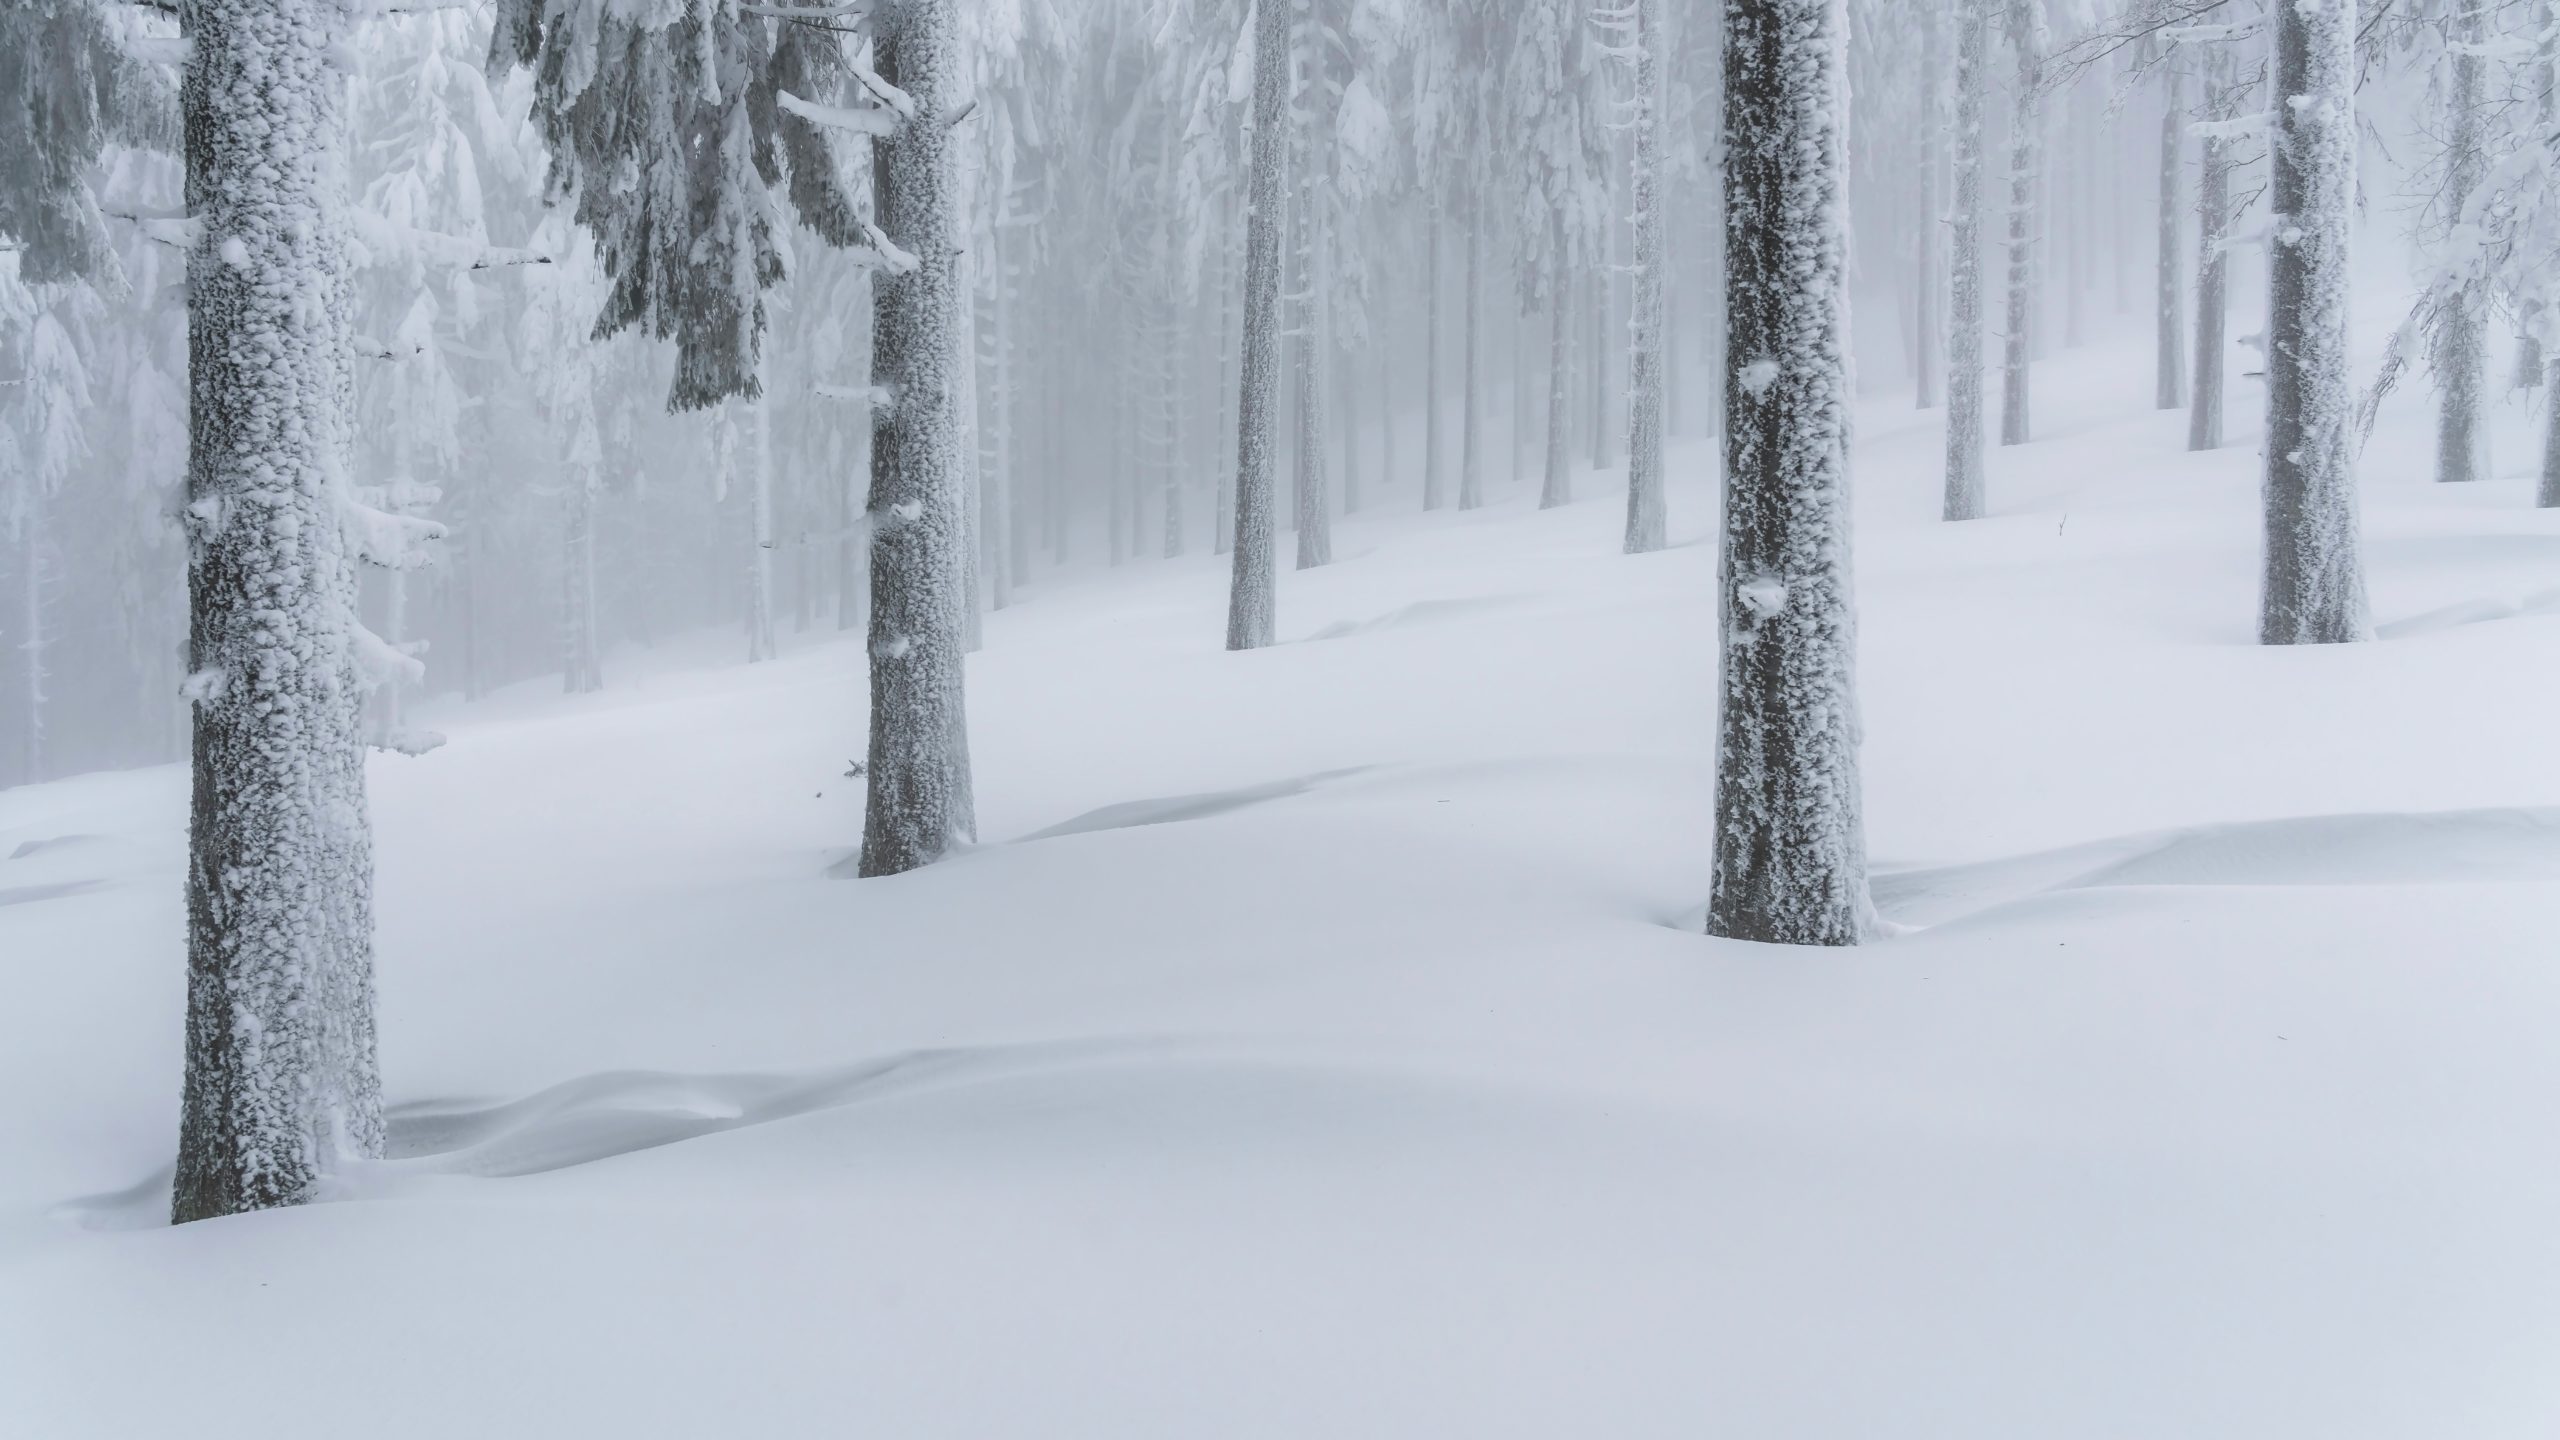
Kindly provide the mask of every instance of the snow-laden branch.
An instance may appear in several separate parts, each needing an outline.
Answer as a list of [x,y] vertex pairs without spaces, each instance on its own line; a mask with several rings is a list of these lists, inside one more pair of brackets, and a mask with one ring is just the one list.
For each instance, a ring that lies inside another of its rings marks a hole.
[[374,748],[413,757],[422,756],[444,745],[447,739],[442,733],[430,730],[403,728],[383,732],[370,741]]
[[361,624],[351,622],[347,631],[351,659],[372,687],[394,682],[416,683],[425,677],[425,663],[416,657],[427,647],[423,640],[415,640],[395,645]]
[[2256,138],[2268,131],[2272,118],[2272,112],[2261,110],[2226,119],[2194,122],[2187,127],[2190,135],[2198,139],[2228,141]]
[[785,110],[821,127],[878,137],[892,136],[903,122],[901,116],[888,107],[843,107],[814,103],[786,90],[775,90],[776,101]]
[[875,224],[864,219],[861,223],[869,244],[868,253],[855,257],[861,262],[900,276],[913,271],[921,264],[919,257],[899,247]]
[[424,353],[425,345],[421,342],[414,342],[404,348],[396,347],[379,339],[359,333],[351,336],[351,347],[354,354],[362,358],[385,360],[402,360]]
[[881,408],[889,407],[893,398],[887,388],[874,384],[851,386],[818,383],[813,386],[814,393],[824,398],[855,402]]
[[428,545],[446,537],[447,527],[433,520],[367,505],[342,487],[337,495],[336,510],[341,533],[351,552],[364,562],[386,569],[407,571],[427,567],[435,558]]
[[368,258],[377,263],[411,262],[456,269],[478,270],[504,266],[553,263],[549,255],[517,248],[491,246],[479,241],[398,224],[376,214],[359,209],[349,211],[349,227]]

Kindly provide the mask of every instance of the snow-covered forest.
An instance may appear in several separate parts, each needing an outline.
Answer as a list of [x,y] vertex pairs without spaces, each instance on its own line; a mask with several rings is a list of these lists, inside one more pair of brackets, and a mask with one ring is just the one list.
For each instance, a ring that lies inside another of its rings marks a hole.
[[2541,1140],[2560,1094],[2560,753],[2541,732],[2560,690],[2560,0],[0,0],[0,1094],[0,1436],[667,1436],[2544,1437],[2560,1429],[2560,1163]]

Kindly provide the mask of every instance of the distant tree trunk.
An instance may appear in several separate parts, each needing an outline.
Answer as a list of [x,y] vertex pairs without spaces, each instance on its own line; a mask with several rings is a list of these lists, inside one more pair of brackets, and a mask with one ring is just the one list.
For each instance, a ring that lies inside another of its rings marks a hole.
[[1573,307],[1568,302],[1567,232],[1560,210],[1551,217],[1547,283],[1551,328],[1544,463],[1540,509],[1569,505],[1572,497],[1567,451],[1570,365]]
[[1379,482],[1382,487],[1395,485],[1397,479],[1397,432],[1399,415],[1394,379],[1393,347],[1382,333],[1374,344],[1379,369],[1380,457]]
[[[1233,224],[1224,213],[1227,202],[1222,200],[1215,301],[1218,311],[1218,426],[1212,449],[1228,444],[1235,427],[1227,398],[1235,394],[1235,380],[1228,363],[1232,350],[1235,316]],[[1214,456],[1217,488],[1212,531],[1212,555],[1225,555],[1231,551],[1235,522],[1235,471],[1222,456]]]
[[1483,418],[1481,359],[1482,354],[1481,197],[1471,198],[1467,221],[1465,282],[1462,424],[1458,509],[1470,510],[1483,505]]
[[602,688],[595,574],[595,526],[596,490],[593,476],[572,476],[568,493],[564,553],[564,691],[571,694],[591,693]]
[[874,142],[874,181],[880,228],[918,264],[875,280],[875,378],[898,398],[875,443],[870,513],[881,518],[872,543],[872,698],[861,875],[888,876],[930,863],[975,832],[964,693],[963,644],[968,606],[964,463],[953,404],[965,299],[960,283],[954,167],[947,119],[964,103],[965,67],[952,0],[909,0],[875,18],[875,71],[914,99],[917,119]]
[[370,838],[361,737],[363,633],[355,621],[356,584],[340,511],[350,450],[351,342],[343,146],[347,9],[318,0],[188,0],[189,55],[181,80],[187,208],[203,237],[186,256],[189,336],[189,696],[194,702],[187,903],[189,972],[184,1093],[171,1215],[176,1223],[301,1202],[345,1160],[379,1158],[384,1140],[374,1027]]
[[1358,511],[1362,503],[1358,437],[1357,381],[1349,373],[1351,366],[1339,363],[1348,357],[1336,352],[1334,357],[1342,377],[1337,386],[1340,409],[1338,418],[1341,437],[1342,499],[1344,514],[1349,515]]
[[[2455,289],[2440,310],[2434,358],[2439,400],[2436,480],[2458,484],[2483,478],[2484,433],[2481,421],[2485,371],[2484,300],[2481,284],[2474,280]],[[2465,201],[2481,184],[2486,166],[2480,109],[2484,60],[2475,48],[2481,39],[2482,7],[2475,4],[2452,9],[2461,47],[2452,54],[2446,100],[2447,170],[2443,193],[2446,225],[2458,223]]]
[[1636,35],[1632,214],[1634,250],[1628,417],[1628,482],[1624,553],[1639,554],[1660,550],[1668,541],[1663,465],[1663,227],[1661,191],[1661,98],[1662,0],[1634,0]]
[[[2208,129],[2201,140],[2199,153],[2198,232],[2194,382],[2188,448],[2193,452],[2218,448],[2222,442],[2227,303],[2226,296],[2227,259],[2224,248],[2230,217],[2229,179],[2232,168],[2229,143]],[[2227,45],[2216,45],[2207,63],[2205,106],[2208,121],[2217,122],[2231,118],[2238,90]]]
[[1281,249],[1284,219],[1290,59],[1290,5],[1268,3],[1257,6],[1244,337],[1239,412],[1239,454],[1233,571],[1226,643],[1230,650],[1265,647],[1275,639],[1275,583],[1273,545],[1274,442],[1280,353]]
[[[856,526],[867,504],[864,493],[872,464],[876,416],[866,398],[855,421],[854,470],[836,489],[843,537],[838,543],[838,631],[848,631],[867,624],[867,570],[869,545]],[[858,283],[859,333],[848,360],[857,375],[873,375],[872,314],[877,302],[874,282],[866,276]]]
[[1720,571],[1721,700],[1710,934],[1765,942],[1840,945],[1859,940],[1867,902],[1858,769],[1848,499],[1849,420],[1844,7],[1836,0],[1728,0],[1724,47],[1729,344],[1726,390],[1726,498]]
[[1979,518],[1985,510],[1984,453],[1984,337],[1982,252],[1984,133],[1991,0],[1956,0],[1955,116],[1953,174],[1954,206],[1950,272],[1951,325],[1948,343],[1948,410],[1942,514],[1947,521]]
[[2041,79],[2045,25],[2043,0],[2012,0],[2008,30],[2018,64],[2010,136],[2011,169],[2008,226],[2006,333],[2004,337],[2004,380],[2001,444],[2024,444],[2032,437],[2029,410],[2031,361],[2034,357],[2038,282],[2037,230],[2041,222],[2038,199],[2044,161]]
[[2181,183],[2184,123],[2183,74],[2172,64],[2166,65],[2167,79],[2159,149],[2156,285],[2155,289],[2157,352],[2155,406],[2163,411],[2177,408],[2187,400],[2181,266]]
[[989,353],[985,362],[992,392],[985,407],[981,468],[981,559],[987,573],[990,607],[1008,609],[1024,556],[1017,532],[1013,472],[1016,444],[1014,415],[1016,384],[1009,319],[1011,280],[1004,249],[1000,205],[997,223],[991,227],[987,258]]
[[1612,439],[1616,431],[1610,420],[1610,360],[1617,347],[1610,342],[1610,322],[1614,294],[1609,255],[1613,226],[1604,224],[1600,243],[1604,253],[1603,263],[1596,267],[1591,279],[1591,325],[1592,347],[1590,354],[1592,465],[1596,471],[1606,471],[1615,465]]
[[764,401],[733,401],[746,409],[743,440],[751,507],[747,573],[747,610],[748,662],[755,663],[772,659],[776,652],[773,582],[775,532],[769,410]]
[[1426,329],[1425,463],[1423,481],[1423,508],[1427,511],[1440,509],[1446,502],[1444,487],[1444,467],[1442,370],[1443,293],[1445,286],[1442,274],[1441,209],[1436,199],[1430,206],[1426,222],[1428,262]]
[[2355,400],[2348,353],[2349,236],[2356,191],[2355,0],[2294,0],[2275,6],[2275,57],[2271,112],[2272,208],[2284,220],[2270,249],[2264,567],[2260,638],[2266,644],[2337,643],[2367,638],[2368,629],[2349,432]]
[[43,507],[40,498],[29,502],[20,528],[22,596],[20,634],[16,647],[21,654],[25,709],[21,754],[20,782],[31,783],[46,778],[47,688],[46,655],[50,644],[43,600]]
[[1917,146],[1919,194],[1914,257],[1916,301],[1915,408],[1925,410],[1938,406],[1943,386],[1939,372],[1945,356],[1938,172],[1943,144],[1941,76],[1945,67],[1942,36],[1944,0],[1924,0],[1921,8],[1922,56],[1918,79],[1921,95]]
[[1295,313],[1297,438],[1295,464],[1296,569],[1308,569],[1331,563],[1325,408],[1329,318],[1324,219],[1318,203],[1316,140],[1311,122],[1309,133],[1301,136],[1297,154],[1299,194],[1292,218],[1299,239]]

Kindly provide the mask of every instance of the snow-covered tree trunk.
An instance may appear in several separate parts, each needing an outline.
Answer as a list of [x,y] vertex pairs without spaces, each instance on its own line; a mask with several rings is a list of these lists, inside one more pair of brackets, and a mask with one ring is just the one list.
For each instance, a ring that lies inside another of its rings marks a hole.
[[177,1223],[303,1201],[344,1160],[379,1157],[383,1144],[372,983],[371,846],[360,731],[366,660],[398,661],[355,623],[355,580],[348,532],[351,350],[343,136],[348,7],[330,0],[183,0],[190,53],[182,76],[187,208],[200,233],[186,260],[189,331],[189,696],[193,703],[192,803],[187,884],[189,978],[184,1093],[172,1212]]
[[1283,0],[1257,0],[1255,11],[1253,127],[1247,230],[1245,314],[1238,428],[1237,500],[1226,648],[1237,650],[1269,646],[1275,639],[1274,507],[1275,457],[1281,330],[1282,249],[1289,126],[1290,6]]
[[1943,103],[1941,88],[1945,0],[1920,0],[1921,47],[1919,121],[1917,141],[1918,201],[1915,231],[1914,280],[1916,303],[1915,408],[1926,410],[1937,407],[1943,387],[1940,372],[1945,356],[1938,169],[1941,162]]
[[1551,330],[1544,462],[1540,509],[1554,508],[1571,503],[1571,486],[1567,448],[1569,425],[1569,390],[1573,307],[1568,301],[1567,231],[1560,211],[1551,217],[1547,275]]
[[2041,92],[2045,25],[2043,0],[2010,0],[2009,36],[2016,62],[2010,141],[2010,172],[2001,444],[2025,444],[2030,438],[2030,370],[2037,342],[2039,198],[2045,152]]
[[1956,0],[1955,93],[1952,176],[1954,190],[1950,263],[1950,321],[1947,364],[1948,394],[1942,515],[1949,520],[1979,519],[1985,508],[1984,459],[1983,171],[1985,158],[1985,121],[1992,0]]
[[[951,331],[953,384],[949,393],[960,473],[963,653],[976,653],[983,645],[983,617],[987,600],[984,500],[974,296],[976,290],[974,257],[964,249],[955,264],[954,284],[958,297]],[[966,221],[955,217],[954,234],[966,235]]]
[[1393,382],[1395,373],[1392,347],[1382,335],[1374,346],[1379,365],[1380,437],[1380,485],[1392,486],[1397,478],[1397,434],[1399,414],[1396,403],[1397,397]]
[[[2189,451],[2213,450],[2222,444],[2227,305],[2225,241],[2231,217],[2230,177],[2233,166],[2229,143],[2216,129],[2205,129],[2199,146],[2198,233],[2194,378],[2188,442]],[[2215,45],[2207,64],[2205,107],[2208,124],[2231,119],[2238,89],[2228,43]]]
[[1444,277],[1442,272],[1441,207],[1434,200],[1425,221],[1428,256],[1426,289],[1425,446],[1422,505],[1425,510],[1437,510],[1445,504],[1444,463],[1442,371],[1444,367],[1442,351]]
[[2277,220],[2270,256],[2264,502],[2265,522],[2260,639],[2265,644],[2335,643],[2366,639],[2368,629],[2349,432],[2355,400],[2348,352],[2349,238],[2355,203],[2357,134],[2354,109],[2356,8],[2354,0],[2290,0],[2275,6],[2275,56],[2271,111],[2272,208]]
[[1162,301],[1161,345],[1158,368],[1159,410],[1158,421],[1162,428],[1162,462],[1160,467],[1162,555],[1166,558],[1179,558],[1184,552],[1184,509],[1182,492],[1185,473],[1181,394],[1181,333],[1172,298]]
[[2158,203],[2156,234],[2155,312],[2157,341],[2155,407],[2161,410],[2176,409],[2186,401],[2185,347],[2181,263],[2181,188],[2183,141],[2185,127],[2183,74],[2172,64],[2165,66],[2167,77],[2158,153]]
[[1481,365],[1482,353],[1482,195],[1470,198],[1467,221],[1463,334],[1462,424],[1458,508],[1463,511],[1483,505],[1482,456],[1484,426]]
[[[843,538],[839,541],[837,561],[839,631],[867,626],[868,562],[870,546],[855,523],[867,506],[867,492],[876,438],[876,416],[865,398],[855,428],[855,472],[836,487]],[[876,314],[876,281],[866,274],[858,283],[858,340],[850,347],[849,361],[860,375],[874,375],[874,318]]]
[[1660,550],[1666,542],[1667,521],[1663,466],[1663,253],[1661,104],[1662,0],[1633,0],[1635,28],[1632,200],[1633,259],[1628,410],[1628,482],[1624,553],[1639,554]]
[[953,400],[966,298],[959,285],[956,179],[948,127],[965,102],[966,73],[952,0],[906,0],[875,17],[875,72],[913,99],[914,117],[874,143],[874,181],[880,228],[914,263],[876,276],[874,382],[890,392],[889,414],[875,437],[869,512],[876,524],[871,549],[871,704],[865,825],[858,871],[866,877],[901,873],[934,861],[975,831],[965,717],[963,651],[967,594],[964,475]]
[[[2484,476],[2482,408],[2485,385],[2485,282],[2473,280],[2454,288],[2440,308],[2432,357],[2439,399],[2435,478],[2440,482],[2468,482]],[[2480,187],[2487,164],[2481,115],[2483,58],[2477,48],[2482,32],[2482,4],[2454,6],[2455,41],[2445,95],[2446,169],[2442,192],[2446,225],[2458,223],[2465,201]]]
[[1728,341],[1725,517],[1719,570],[1721,689],[1710,934],[1767,942],[1840,945],[1860,939],[1867,901],[1858,773],[1848,486],[1850,402],[1847,273],[1845,7],[1838,0],[1728,0],[1724,35]]

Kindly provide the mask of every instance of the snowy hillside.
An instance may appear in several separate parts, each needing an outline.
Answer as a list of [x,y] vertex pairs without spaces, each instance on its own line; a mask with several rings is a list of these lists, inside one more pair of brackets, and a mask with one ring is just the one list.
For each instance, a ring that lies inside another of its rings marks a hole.
[[1222,651],[1223,566],[1205,557],[1050,579],[993,617],[968,673],[981,847],[889,880],[829,879],[860,833],[861,648],[803,635],[772,665],[732,665],[733,639],[614,656],[617,689],[565,700],[540,683],[428,717],[452,742],[425,760],[376,756],[382,1050],[394,1154],[315,1206],[165,1226],[180,1061],[184,772],[104,773],[0,793],[0,1156],[0,1433],[19,1436],[1744,1437],[2548,1437],[2560,1423],[2560,1165],[2547,1142],[2560,1032],[2560,751],[2548,741],[2560,646],[2560,513],[2531,509],[2526,401],[2500,412],[2495,481],[2428,485],[2422,400],[2397,401],[2362,465],[2377,644],[2289,649],[2253,645],[2257,392],[2233,377],[2231,445],[2187,456],[2182,415],[2146,411],[2147,359],[2132,342],[2054,358],[2036,444],[1990,454],[1990,519],[1938,523],[1938,420],[1878,395],[1860,415],[1857,540],[1867,822],[1889,942],[1816,952],[1704,939],[1715,625],[1708,449],[1673,446],[1670,550],[1619,556],[1622,506],[1603,478],[1558,512],[1517,490],[1472,515],[1415,517],[1409,478],[1335,532],[1336,566],[1280,578],[1279,646]]

